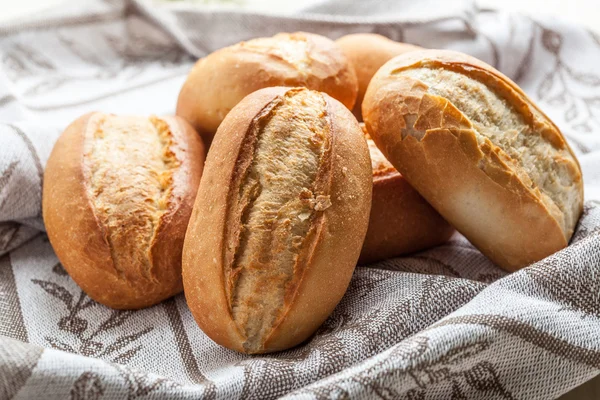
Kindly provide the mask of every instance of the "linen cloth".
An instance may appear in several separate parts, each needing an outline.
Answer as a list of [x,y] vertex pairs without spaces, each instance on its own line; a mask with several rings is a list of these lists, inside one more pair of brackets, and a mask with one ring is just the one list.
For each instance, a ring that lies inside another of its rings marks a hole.
[[[0,318],[0,399],[227,399],[248,398],[331,399],[335,398],[474,399],[553,399],[600,373],[600,71],[600,36],[582,28],[559,21],[477,9],[473,4],[441,1],[338,1],[314,0],[300,4],[271,3],[267,13],[252,12],[252,1],[206,2],[201,7],[135,1],[91,0],[73,2],[24,22],[0,25]],[[429,47],[461,50],[488,62],[516,81],[563,130],[583,167],[586,196],[584,211],[570,247],[510,276],[491,263],[458,233],[447,244],[413,255],[358,268],[343,300],[316,334],[304,344],[289,351],[259,356],[244,356],[214,344],[195,324],[182,295],[140,311],[115,311],[91,301],[67,275],[49,245],[41,217],[41,191],[44,167],[55,140],[67,124],[82,114],[94,110],[124,114],[173,114],[178,92],[196,57],[244,39],[295,30],[316,32],[334,38],[353,32],[378,32],[393,39]]]

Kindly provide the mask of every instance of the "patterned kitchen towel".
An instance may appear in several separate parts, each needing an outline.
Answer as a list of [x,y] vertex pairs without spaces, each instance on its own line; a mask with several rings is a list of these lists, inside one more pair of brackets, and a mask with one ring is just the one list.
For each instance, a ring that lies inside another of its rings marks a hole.
[[[600,38],[597,34],[561,21],[481,10],[466,2],[394,0],[280,2],[241,0],[162,3],[131,0],[88,0],[71,2],[27,20],[0,24],[0,298],[0,399],[267,399],[285,396],[296,399],[378,398],[391,399],[553,399],[600,373],[600,72]],[[586,206],[570,247],[510,276],[492,264],[458,233],[447,244],[413,255],[357,268],[349,290],[333,314],[310,340],[295,349],[266,356],[245,356],[215,345],[195,324],[182,294],[146,310],[114,311],[90,300],[65,272],[48,243],[41,218],[41,190],[43,170],[53,144],[63,128],[79,115],[93,110],[138,114],[168,114],[174,111],[177,94],[195,58],[220,47],[251,37],[295,30],[313,31],[335,38],[350,32],[379,32],[394,39],[429,47],[458,49],[485,60],[518,82],[560,126],[580,158],[584,172]]]

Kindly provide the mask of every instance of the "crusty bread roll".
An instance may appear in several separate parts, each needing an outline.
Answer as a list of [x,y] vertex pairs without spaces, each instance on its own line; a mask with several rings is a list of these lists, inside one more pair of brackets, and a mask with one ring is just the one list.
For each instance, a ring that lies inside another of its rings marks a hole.
[[358,82],[358,93],[353,110],[354,114],[359,121],[362,121],[361,105],[370,80],[381,66],[394,57],[401,54],[412,51],[422,49],[421,47],[403,43],[397,42],[379,34],[367,33],[360,33],[346,35],[336,40],[336,44],[342,49],[355,71]]
[[371,158],[373,178],[373,184],[372,205],[370,213],[369,225],[359,260],[360,264],[370,263],[419,251],[441,244],[447,241],[454,231],[451,225],[443,219],[435,209],[412,187],[384,156],[365,130]]
[[179,117],[130,117],[99,113],[90,113],[78,119],[67,128],[55,145],[45,170],[43,194],[43,217],[50,241],[60,261],[71,276],[91,298],[110,307],[121,309],[134,309],[152,305],[181,291],[181,256],[184,237],[203,167],[204,148],[200,138],[190,125]]
[[539,108],[508,78],[488,65],[472,57],[453,51],[423,50],[398,56],[384,65],[371,81],[363,103],[363,113],[368,131],[384,154],[421,195],[490,259],[508,271],[513,271],[539,260],[561,249],[567,245],[582,210],[583,184],[579,164],[559,130]]
[[295,33],[281,33],[271,37],[254,39],[221,49],[199,60],[191,71],[181,90],[177,105],[177,114],[190,122],[201,134],[205,141],[209,143],[222,120],[233,107],[247,95],[261,88],[277,86],[300,86],[324,92],[343,103],[350,110],[355,103],[357,91],[356,76],[352,67],[339,47],[331,40],[319,35],[301,32]]
[[184,244],[183,275],[185,294],[189,307],[202,330],[217,343],[240,352],[265,353],[289,348],[307,339],[329,315],[345,293],[358,258],[367,229],[372,187],[372,176],[368,149],[360,127],[349,110],[326,94],[302,88],[273,87],[260,90],[248,96],[231,111],[220,126],[209,153]]

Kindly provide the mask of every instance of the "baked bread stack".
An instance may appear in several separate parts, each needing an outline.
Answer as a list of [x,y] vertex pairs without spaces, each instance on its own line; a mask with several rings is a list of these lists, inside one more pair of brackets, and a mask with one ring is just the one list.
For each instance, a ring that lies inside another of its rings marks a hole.
[[[56,144],[44,173],[43,212],[49,239],[65,269],[90,297],[112,308],[131,309],[151,306],[183,290],[191,311],[201,329],[219,345],[251,354],[284,350],[307,340],[327,318],[346,292],[355,266],[426,249],[448,240],[455,228],[502,268],[512,271],[539,260],[566,246],[581,212],[583,199],[581,169],[559,130],[511,80],[482,62],[461,53],[420,49],[371,34],[350,35],[335,42],[318,35],[300,32],[255,39],[224,48],[198,61],[181,90],[177,104],[177,117],[120,116],[101,113],[86,114],[68,127]],[[365,120],[363,130],[356,119]]]

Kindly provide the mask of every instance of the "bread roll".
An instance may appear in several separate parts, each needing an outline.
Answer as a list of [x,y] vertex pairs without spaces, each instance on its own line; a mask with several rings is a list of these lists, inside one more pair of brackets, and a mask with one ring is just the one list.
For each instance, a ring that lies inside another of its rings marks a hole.
[[152,305],[181,291],[181,256],[184,237],[203,167],[204,147],[197,133],[183,120],[177,117],[133,117],[99,113],[92,113],[79,118],[66,129],[55,145],[45,170],[43,193],[43,217],[50,241],[59,259],[68,273],[91,298],[107,306],[119,309],[135,309]]
[[197,62],[190,73],[181,90],[177,105],[177,114],[190,122],[203,136],[209,143],[222,120],[233,107],[247,95],[261,88],[277,86],[301,86],[324,92],[335,98],[351,110],[355,102],[357,91],[357,83],[354,71],[339,47],[331,40],[319,35],[301,32],[295,33],[281,33],[272,37],[255,39],[218,50]]
[[412,51],[421,49],[421,47],[394,41],[382,35],[370,33],[359,33],[346,35],[336,40],[336,44],[342,49],[355,71],[358,82],[358,93],[353,110],[354,114],[359,121],[362,121],[361,105],[370,80],[381,66],[394,57],[401,54]]
[[432,206],[495,263],[510,272],[539,260],[561,249],[567,245],[582,210],[583,184],[579,164],[558,128],[510,79],[483,62],[461,53],[449,51],[425,50],[398,56],[384,65],[370,83],[363,105],[363,113],[368,131],[384,154],[409,182]]
[[184,245],[183,274],[185,293],[189,307],[202,330],[218,344],[244,353],[263,353],[287,349],[307,339],[325,320],[343,296],[350,281],[366,233],[371,202],[372,180],[368,149],[360,128],[349,110],[326,94],[302,88],[275,87],[260,90],[248,96],[231,111],[220,126],[209,154]]
[[368,134],[365,132],[370,153],[372,166],[373,181],[372,207],[370,213],[369,226],[361,252],[358,264],[366,264],[423,250],[446,242],[452,234],[454,230],[401,175],[383,155]]

